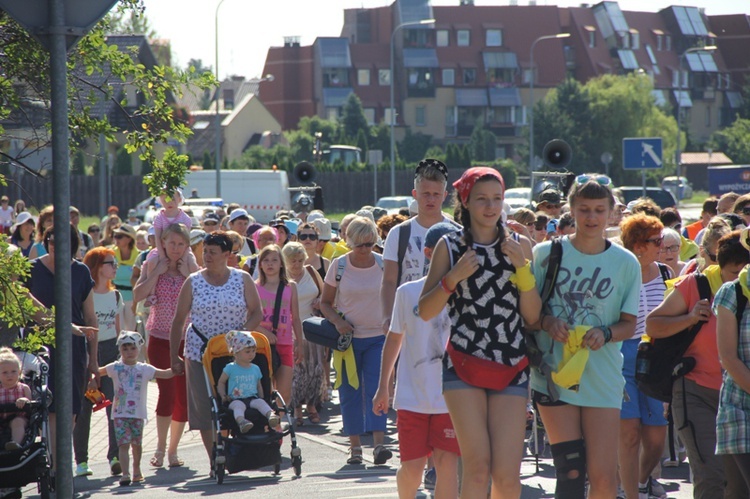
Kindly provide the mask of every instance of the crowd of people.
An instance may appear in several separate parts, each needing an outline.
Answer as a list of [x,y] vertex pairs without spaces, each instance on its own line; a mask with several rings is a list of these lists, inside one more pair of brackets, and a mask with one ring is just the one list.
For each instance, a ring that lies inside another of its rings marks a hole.
[[[556,498],[667,498],[659,479],[661,466],[678,465],[686,452],[697,498],[750,498],[750,312],[743,306],[750,294],[746,265],[750,260],[750,195],[727,194],[704,201],[699,219],[687,225],[676,208],[661,209],[649,198],[623,204],[608,177],[596,174],[578,175],[566,195],[550,184],[528,208],[511,209],[504,201],[505,179],[493,168],[472,167],[453,183],[453,214],[443,211],[448,194],[448,169],[441,161],[425,159],[416,166],[411,207],[393,215],[368,205],[336,222],[317,209],[309,213],[279,212],[271,223],[260,224],[237,203],[194,218],[178,191],[162,193],[162,208],[152,224],[142,223],[131,209],[123,222],[116,206],[97,224],[79,230],[80,212],[71,206],[69,227],[53,227],[51,206],[33,216],[20,201],[11,209],[7,197],[0,198],[0,221],[14,247],[32,261],[27,290],[47,309],[54,303],[55,231],[71,230],[72,271],[75,475],[90,475],[88,445],[92,405],[83,395],[85,388],[100,389],[111,401],[107,460],[123,486],[144,479],[140,464],[146,381],[157,378],[156,447],[148,462],[153,468],[184,466],[178,447],[185,429],[199,430],[210,460],[214,432],[201,359],[202,347],[214,336],[234,331],[226,339],[235,358],[219,380],[219,395],[233,410],[241,432],[254,425],[243,416],[246,405],[257,404],[272,428],[281,424],[270,408],[257,402],[259,383],[252,365],[256,344],[248,330],[266,335],[274,353],[273,386],[290,406],[292,425],[321,424],[321,411],[337,389],[344,434],[349,438],[348,465],[363,464],[362,435],[372,434],[372,462],[383,465],[394,456],[385,434],[390,408],[396,408],[400,463],[397,480],[400,497],[414,497],[420,486],[434,487],[436,497],[487,497],[520,497],[520,469],[528,420],[538,417],[546,432],[557,477]],[[694,358],[694,367],[673,382],[671,404],[648,397],[638,385],[636,369],[639,344],[680,334],[693,327],[699,330],[684,356]],[[348,351],[333,351],[304,339],[303,320],[317,316],[326,318],[340,334],[353,336]],[[29,399],[16,374],[2,379],[1,398]],[[699,279],[710,283],[712,300],[701,296]],[[12,364],[3,349],[0,367]],[[13,335],[5,335],[1,346],[11,346]],[[18,445],[16,424],[9,446]],[[53,404],[50,428],[56,432]]]

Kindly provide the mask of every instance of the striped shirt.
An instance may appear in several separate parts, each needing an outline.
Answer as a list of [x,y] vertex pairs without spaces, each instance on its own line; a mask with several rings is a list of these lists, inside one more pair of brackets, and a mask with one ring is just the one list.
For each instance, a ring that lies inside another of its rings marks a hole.
[[661,271],[655,278],[641,286],[640,291],[639,309],[638,312],[635,333],[632,339],[639,339],[645,334],[646,324],[646,318],[649,313],[662,303],[664,298],[666,287]]

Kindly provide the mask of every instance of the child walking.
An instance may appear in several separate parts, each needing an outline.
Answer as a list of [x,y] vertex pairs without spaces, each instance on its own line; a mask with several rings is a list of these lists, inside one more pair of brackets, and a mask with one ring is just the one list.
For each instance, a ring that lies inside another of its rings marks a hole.
[[287,404],[291,400],[293,365],[304,358],[301,350],[303,342],[301,321],[299,317],[299,309],[296,284],[289,281],[280,246],[272,244],[264,247],[260,252],[258,258],[259,277],[256,283],[263,310],[263,319],[257,330],[267,337],[272,349],[276,352],[273,369],[273,375],[275,386]]
[[0,351],[0,404],[15,404],[19,411],[0,414],[0,422],[2,426],[8,425],[11,431],[11,440],[5,444],[5,450],[16,450],[21,448],[28,417],[24,412],[20,411],[31,399],[31,391],[29,386],[20,382],[21,364],[18,358],[10,348],[4,346]]
[[137,361],[140,349],[145,342],[138,332],[123,331],[116,342],[120,353],[120,359],[99,369],[99,375],[111,377],[114,387],[114,397],[112,415],[117,443],[119,447],[119,459],[122,469],[121,486],[128,486],[131,482],[128,447],[132,448],[133,460],[133,469],[132,482],[142,482],[144,478],[140,468],[142,449],[142,436],[144,423],[147,418],[147,395],[148,381],[155,378],[166,379],[173,377],[172,369],[158,369],[148,364]]
[[[226,334],[226,341],[230,351],[234,357],[234,361],[225,366],[218,382],[217,390],[223,402],[228,402],[241,432],[246,433],[253,427],[253,423],[245,418],[246,408],[254,408],[267,418],[271,429],[276,428],[280,423],[280,419],[264,399],[263,389],[261,384],[262,374],[260,368],[252,362],[256,355],[256,342],[251,333],[246,331],[232,331]],[[227,392],[227,383],[229,388]]]

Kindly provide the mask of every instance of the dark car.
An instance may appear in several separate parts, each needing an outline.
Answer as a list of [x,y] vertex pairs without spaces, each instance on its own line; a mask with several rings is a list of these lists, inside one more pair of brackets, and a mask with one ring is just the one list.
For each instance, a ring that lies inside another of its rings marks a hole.
[[[645,196],[651,199],[662,209],[667,208],[676,207],[677,203],[672,193],[666,189],[655,187],[647,187]],[[630,202],[642,197],[643,197],[643,188],[635,186],[626,186],[618,188],[622,195],[623,201],[626,205]]]

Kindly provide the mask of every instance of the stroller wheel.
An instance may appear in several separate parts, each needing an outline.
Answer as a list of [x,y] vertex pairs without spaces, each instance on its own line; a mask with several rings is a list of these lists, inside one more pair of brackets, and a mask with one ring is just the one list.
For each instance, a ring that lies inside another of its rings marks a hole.
[[51,482],[50,477],[48,473],[44,473],[40,478],[39,484],[38,486],[40,494],[41,499],[50,499]]
[[225,473],[225,465],[223,464],[216,464],[215,467],[215,475],[218,486],[219,485],[223,484]]
[[301,476],[302,459],[300,454],[292,457],[292,463],[295,474],[297,477]]

